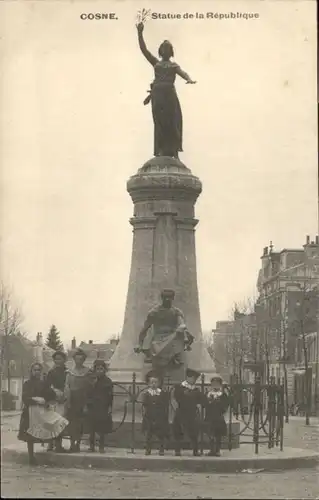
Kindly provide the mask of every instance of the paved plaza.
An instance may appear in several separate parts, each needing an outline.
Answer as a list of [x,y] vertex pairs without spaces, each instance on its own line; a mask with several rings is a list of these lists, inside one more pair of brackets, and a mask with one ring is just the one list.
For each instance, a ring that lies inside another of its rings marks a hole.
[[[2,497],[7,498],[76,498],[225,498],[279,498],[283,499],[302,498],[315,499],[319,497],[318,468],[272,471],[244,469],[235,473],[216,473],[160,472],[141,471],[133,466],[131,471],[99,470],[92,468],[68,468],[43,466],[31,467],[25,464],[7,462],[4,458],[2,465]],[[318,452],[319,424],[318,419],[312,419],[310,426],[306,426],[303,419],[299,417],[292,417],[289,424],[285,425],[285,446]],[[2,417],[2,447],[21,447],[17,441],[17,430],[19,415]]]
[[203,498],[278,499],[315,499],[319,497],[318,478],[318,470],[313,469],[267,473],[209,474],[163,473],[133,471],[129,472],[118,472],[95,470],[34,468],[4,463],[2,470],[2,498],[136,498]]

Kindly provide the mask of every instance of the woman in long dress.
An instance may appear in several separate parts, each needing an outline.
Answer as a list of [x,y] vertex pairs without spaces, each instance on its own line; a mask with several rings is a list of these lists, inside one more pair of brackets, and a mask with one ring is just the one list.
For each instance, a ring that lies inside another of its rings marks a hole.
[[66,414],[69,421],[69,431],[71,443],[69,452],[73,453],[76,452],[80,452],[80,444],[83,433],[85,416],[87,412],[87,405],[89,389],[92,383],[92,378],[91,373],[88,367],[84,366],[86,355],[82,349],[77,349],[73,356],[74,362],[74,367],[68,370],[66,378],[64,395],[66,399]]
[[26,442],[28,447],[29,463],[36,464],[34,453],[34,443],[40,443],[49,442],[59,437],[68,424],[66,419],[53,410],[52,406],[55,401],[55,393],[47,384],[43,379],[43,366],[39,363],[35,363],[31,366],[30,379],[24,383],[22,394],[23,408],[20,421],[18,439]]
[[185,80],[189,84],[195,83],[186,72],[184,72],[176,62],[172,62],[170,58],[174,57],[174,52],[172,44],[167,40],[162,43],[158,49],[159,59],[149,52],[146,46],[143,36],[144,25],[141,21],[137,26],[139,44],[141,51],[150,64],[154,67],[155,77],[149,92],[149,96],[145,99],[144,104],[151,102],[154,125],[154,156],[169,156],[178,158],[178,153],[182,151],[183,124],[181,106],[174,85],[176,74]]
[[[67,369],[65,365],[66,358],[66,354],[61,351],[55,351],[52,357],[54,361],[54,366],[48,373],[46,381],[48,385],[54,392],[56,397],[55,402],[55,411],[64,417],[65,411],[65,400],[64,391],[65,383],[66,379]],[[62,436],[59,436],[56,440],[51,442],[48,447],[48,451],[52,451],[55,449],[56,453],[66,452],[62,445]]]

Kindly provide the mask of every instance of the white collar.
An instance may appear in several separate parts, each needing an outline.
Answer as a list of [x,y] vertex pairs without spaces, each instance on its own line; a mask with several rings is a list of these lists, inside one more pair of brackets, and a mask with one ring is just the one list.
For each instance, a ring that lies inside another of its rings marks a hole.
[[160,395],[161,393],[162,392],[160,388],[154,389],[150,388],[149,387],[147,391],[151,396]]
[[186,381],[188,380],[186,380],[182,382],[181,385],[189,390],[193,390],[197,387],[195,385],[189,384],[190,383]]
[[215,399],[222,396],[223,392],[221,391],[209,391],[207,394],[208,398],[213,398]]

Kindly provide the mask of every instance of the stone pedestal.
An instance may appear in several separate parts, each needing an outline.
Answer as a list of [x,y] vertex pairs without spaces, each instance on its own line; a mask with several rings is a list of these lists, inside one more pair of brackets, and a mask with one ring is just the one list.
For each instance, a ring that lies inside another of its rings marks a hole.
[[213,362],[202,339],[197,282],[195,242],[195,228],[198,222],[194,213],[194,205],[203,188],[200,180],[179,160],[168,157],[155,157],[147,162],[127,181],[127,189],[134,204],[134,213],[130,222],[133,227],[133,244],[131,266],[123,329],[118,346],[111,360],[110,373],[113,379],[117,381],[130,380],[132,372],[137,372],[137,380],[141,379],[145,370],[143,354],[134,354],[133,348],[137,345],[139,333],[149,310],[160,301],[160,291],[164,288],[173,288],[176,293],[174,304],[183,311],[188,329],[196,337],[190,352],[186,354],[186,364],[204,373],[214,372]]

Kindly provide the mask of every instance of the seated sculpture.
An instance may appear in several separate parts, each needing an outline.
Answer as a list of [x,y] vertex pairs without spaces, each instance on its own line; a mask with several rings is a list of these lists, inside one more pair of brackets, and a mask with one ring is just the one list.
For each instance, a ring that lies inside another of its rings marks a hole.
[[[194,338],[187,329],[182,311],[172,305],[175,297],[175,291],[166,289],[161,292],[162,303],[149,311],[143,327],[139,335],[139,345],[133,350],[137,353],[143,352],[145,355],[145,363],[151,363],[153,369],[162,369],[166,367],[177,367],[183,364],[183,354],[185,350],[190,350],[193,342]],[[147,338],[147,334],[150,328],[152,328],[151,336]]]

